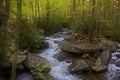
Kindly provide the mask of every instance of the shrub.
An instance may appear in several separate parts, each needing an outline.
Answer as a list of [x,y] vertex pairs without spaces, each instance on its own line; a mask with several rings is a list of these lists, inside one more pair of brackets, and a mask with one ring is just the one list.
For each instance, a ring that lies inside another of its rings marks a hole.
[[20,40],[19,46],[20,44],[20,48],[25,49],[31,50],[32,49],[36,49],[40,48],[41,44],[42,43],[44,38],[43,37],[43,31],[39,29],[36,28],[35,25],[34,25],[30,23],[25,19],[22,19],[20,27],[20,38],[19,42]]

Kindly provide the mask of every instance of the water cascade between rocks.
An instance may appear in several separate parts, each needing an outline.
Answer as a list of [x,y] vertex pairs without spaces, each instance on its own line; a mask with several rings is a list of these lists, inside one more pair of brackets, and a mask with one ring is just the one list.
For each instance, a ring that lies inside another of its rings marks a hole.
[[41,54],[40,55],[45,58],[50,62],[52,70],[51,69],[50,74],[54,77],[58,79],[56,80],[83,80],[74,75],[71,75],[68,70],[68,66],[71,64],[64,61],[59,62],[61,61],[59,61],[55,58],[54,57],[55,54],[59,53],[60,49],[58,47],[58,43],[54,43],[56,42],[54,41],[59,42],[63,40],[63,38],[55,38],[57,39],[51,38],[46,38],[46,40],[49,44],[49,48],[46,50]]
[[[61,61],[57,60],[54,56],[59,53],[60,53],[61,50],[58,46],[59,43],[64,40],[64,37],[55,38],[53,37],[46,37],[45,41],[49,43],[49,48],[47,49],[41,53],[37,54],[37,55],[42,57],[46,59],[48,60],[46,61],[49,61],[51,68],[51,72],[50,70],[49,74],[58,80],[84,80],[82,76],[79,75],[79,76],[71,74],[69,72],[68,68],[71,64],[72,63],[68,63],[65,61]],[[120,53],[119,51],[115,51],[117,52],[112,53],[112,58],[108,66],[108,70],[106,71],[105,75],[107,78],[107,80],[119,80],[120,76],[118,75],[120,72]],[[31,74],[27,73],[23,73],[25,74],[20,75],[17,80],[34,80]],[[88,78],[87,80],[89,80]]]

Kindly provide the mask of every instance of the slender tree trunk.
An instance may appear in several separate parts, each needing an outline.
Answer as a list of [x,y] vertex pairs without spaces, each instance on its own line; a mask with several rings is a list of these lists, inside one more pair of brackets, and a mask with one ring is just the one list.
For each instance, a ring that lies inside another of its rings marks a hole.
[[40,4],[39,6],[40,1],[38,0],[37,3],[37,5],[38,15],[40,18]]
[[85,16],[84,4],[84,2],[86,1],[82,0],[83,11],[82,18],[83,23],[84,21],[84,14]]
[[71,0],[73,1],[72,4],[72,28],[74,32],[73,33],[77,32],[76,31],[76,0]]
[[91,42],[92,41],[94,37],[94,32],[96,31],[94,31],[96,27],[95,16],[95,6],[96,0],[92,0],[92,4],[91,17],[91,26],[89,26],[89,42]]
[[34,11],[34,7],[33,2],[34,4],[33,0],[30,0],[30,5],[32,13],[30,14],[32,14],[31,19],[32,23],[34,19],[34,14],[35,16]]
[[18,53],[19,49],[18,51],[19,47],[19,40],[20,30],[19,32],[20,28],[21,21],[22,13],[22,0],[17,0],[17,13],[16,22],[15,35],[15,41],[14,45],[15,49],[13,55],[12,66],[11,79],[12,80],[16,80],[16,73],[17,63]]
[[[3,25],[7,27],[7,23],[9,18],[10,12],[10,0],[0,0],[0,27]],[[5,3],[5,4],[4,5],[4,3]]]
[[7,28],[7,25],[10,13],[10,0],[5,0],[5,12],[6,14],[4,20],[5,18],[4,23],[4,24]]
[[49,23],[50,17],[50,10],[49,12],[50,8],[50,0],[46,0],[46,21],[45,30],[46,34],[50,33],[47,31],[50,31],[50,27],[49,29],[50,25],[50,21]]

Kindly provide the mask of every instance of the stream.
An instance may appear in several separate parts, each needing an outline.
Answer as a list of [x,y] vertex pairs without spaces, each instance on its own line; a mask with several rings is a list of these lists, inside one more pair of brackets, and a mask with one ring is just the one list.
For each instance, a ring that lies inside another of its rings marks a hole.
[[[50,74],[58,80],[81,80],[81,79],[74,75],[71,75],[68,70],[68,66],[71,64],[69,63],[64,62],[66,61],[61,61],[61,62],[57,60],[57,59],[53,57],[55,54],[59,53],[60,49],[58,48],[58,44],[59,42],[65,39],[61,38],[56,38],[56,39],[48,37],[47,39],[46,37],[46,40],[49,44],[49,48],[46,50],[41,54],[40,55],[45,58],[49,61],[51,65],[51,69]],[[58,43],[54,43],[56,42],[54,41],[58,42]]]
[[[77,75],[73,75],[69,73],[68,68],[68,66],[72,63],[68,63],[64,61],[58,61],[55,57],[54,59],[54,55],[60,52],[60,50],[58,46],[58,43],[63,40],[65,39],[63,38],[58,38],[46,37],[46,42],[50,43],[49,44],[49,48],[47,49],[43,52],[39,54],[38,55],[43,57],[49,61],[51,66],[51,70],[49,74],[56,78],[58,80],[83,80],[80,76],[78,77]],[[115,62],[112,62],[112,60],[117,60],[118,58],[117,59],[116,54],[120,54],[120,53],[116,52],[115,51],[112,55],[112,58],[110,63],[108,67],[108,69],[107,76],[108,80],[118,80],[120,79],[115,79],[115,77],[118,71],[120,72],[120,68],[115,65]],[[33,77],[30,75],[26,73],[25,73],[21,75],[18,80],[33,80]]]

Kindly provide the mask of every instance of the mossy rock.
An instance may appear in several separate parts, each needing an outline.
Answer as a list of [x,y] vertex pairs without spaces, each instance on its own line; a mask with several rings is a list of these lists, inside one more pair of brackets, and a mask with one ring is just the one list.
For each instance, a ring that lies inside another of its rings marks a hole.
[[107,70],[108,66],[109,63],[112,56],[111,57],[112,53],[111,54],[109,49],[107,50],[102,52],[100,56],[99,56],[95,62],[94,66],[92,66],[92,68],[95,72],[99,72]]
[[100,48],[98,43],[92,44],[94,43],[87,43],[89,42],[77,44],[67,41],[63,41],[62,44],[61,42],[59,46],[61,50],[71,53],[81,54],[86,53],[91,53],[99,50]]
[[[36,77],[34,78],[38,78],[36,79],[39,80],[39,79],[41,80],[45,80],[45,79],[40,79],[41,78],[42,78],[42,74],[43,75],[44,78],[44,76],[47,77],[44,75],[43,74],[47,74],[50,72],[51,68],[50,63],[45,59],[35,54],[29,53],[26,60],[24,64],[25,64],[25,66],[29,68],[34,76]],[[48,80],[50,79],[46,79],[47,80]]]
[[85,41],[79,41],[79,43],[75,43],[75,41],[73,42],[64,40],[64,41],[59,44],[60,49],[69,53],[83,54],[86,53],[93,53],[99,51],[103,51],[108,49],[112,52],[116,50],[117,46],[115,42],[112,41],[105,38],[101,38],[96,41],[91,42]]
[[49,74],[44,74],[46,73],[42,74],[44,73],[40,73],[34,76],[35,78],[35,80],[58,80]]

